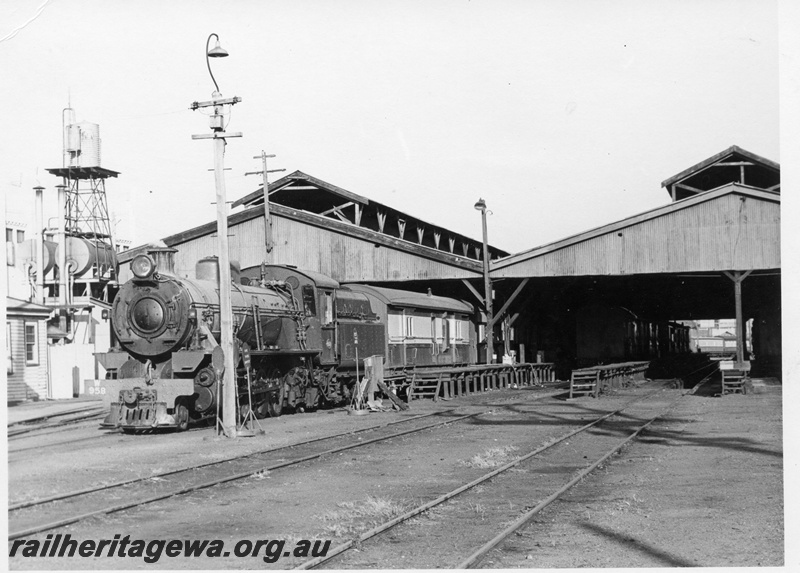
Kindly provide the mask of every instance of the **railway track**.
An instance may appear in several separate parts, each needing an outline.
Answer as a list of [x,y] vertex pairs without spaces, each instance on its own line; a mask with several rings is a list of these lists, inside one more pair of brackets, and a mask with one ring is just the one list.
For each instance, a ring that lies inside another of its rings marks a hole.
[[[423,424],[399,431],[392,431],[396,425],[416,422],[432,417],[441,417],[454,411],[449,410],[391,422],[386,424],[314,439],[277,448],[272,448],[225,459],[181,468],[148,476],[106,484],[32,500],[9,503],[9,540],[73,524],[91,517],[119,512],[173,497],[212,487],[221,484],[248,478],[254,475],[308,462],[325,456],[472,418],[486,412],[462,415]],[[369,431],[379,434],[365,440],[359,435]],[[338,440],[347,442],[333,447],[324,443]],[[121,498],[128,500],[124,503],[113,503]],[[50,521],[42,522],[43,513]],[[93,507],[87,511],[86,505]]]
[[[44,430],[59,429],[71,425],[87,421],[103,419],[105,408],[94,406],[87,408],[83,408],[39,417],[11,424],[8,425],[8,436],[9,440],[34,432]],[[48,433],[44,431],[41,435]]]
[[[397,547],[412,548],[419,539],[431,540],[439,536],[443,547],[428,548],[419,556],[419,562],[402,563],[402,568],[475,567],[493,550],[526,525],[539,513],[618,452],[675,405],[683,393],[674,399],[663,400],[663,392],[657,391],[630,401],[617,410],[603,415],[580,427],[553,439],[548,443],[434,499],[426,502],[329,550],[326,555],[300,564],[295,569],[307,569],[320,567],[343,568],[370,568],[379,563],[382,556],[395,553]],[[434,509],[439,510],[436,520],[423,532],[413,518]],[[353,547],[359,547],[358,556],[345,560]],[[476,508],[484,508],[484,515],[476,520]],[[528,507],[515,507],[511,500],[520,501]],[[492,488],[479,488],[492,479]],[[452,531],[459,531],[457,540],[451,535]],[[509,474],[514,468],[527,470]],[[436,555],[438,560],[431,562],[431,555]],[[391,540],[386,534],[391,531]]]

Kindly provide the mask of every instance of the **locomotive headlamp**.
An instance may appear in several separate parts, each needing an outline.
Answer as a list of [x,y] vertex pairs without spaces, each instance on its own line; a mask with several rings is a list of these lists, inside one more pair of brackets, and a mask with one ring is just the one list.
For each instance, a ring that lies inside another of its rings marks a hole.
[[131,269],[135,277],[143,280],[151,278],[155,272],[155,262],[149,255],[143,254],[135,256],[131,263]]

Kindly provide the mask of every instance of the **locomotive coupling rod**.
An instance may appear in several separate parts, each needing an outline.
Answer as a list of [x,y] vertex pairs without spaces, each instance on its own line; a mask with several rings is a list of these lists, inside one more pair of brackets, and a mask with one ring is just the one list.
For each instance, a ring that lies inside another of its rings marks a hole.
[[199,108],[210,107],[227,104],[233,104],[238,103],[242,101],[241,97],[236,96],[232,98],[226,98],[218,99],[210,101],[198,102],[196,101],[191,103],[190,110],[195,110]]

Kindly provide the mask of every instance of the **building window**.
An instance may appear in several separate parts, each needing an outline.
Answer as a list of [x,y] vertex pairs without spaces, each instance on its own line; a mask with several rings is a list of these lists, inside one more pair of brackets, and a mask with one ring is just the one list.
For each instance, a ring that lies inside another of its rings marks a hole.
[[10,321],[6,323],[6,340],[7,362],[7,374],[13,374],[13,358],[11,338],[11,334],[12,330]]
[[6,242],[13,242],[13,229],[9,228],[6,228]]
[[26,323],[24,324],[25,340],[26,364],[29,365],[39,365],[39,355],[38,332],[36,323]]
[[19,243],[23,243],[25,239],[25,231],[23,230],[17,230],[16,233],[17,241],[15,242]]

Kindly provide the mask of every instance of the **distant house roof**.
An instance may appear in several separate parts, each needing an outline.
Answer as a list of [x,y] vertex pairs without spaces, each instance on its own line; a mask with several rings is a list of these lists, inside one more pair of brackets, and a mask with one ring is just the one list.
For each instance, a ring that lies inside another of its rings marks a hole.
[[663,181],[661,185],[666,188],[675,201],[731,183],[738,183],[769,191],[780,192],[780,165],[734,145],[721,152]]
[[6,296],[6,306],[8,315],[15,316],[22,316],[47,318],[53,310],[48,307],[27,301]]

